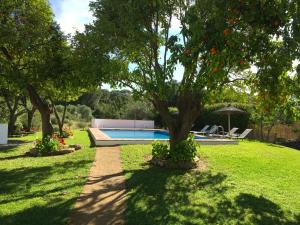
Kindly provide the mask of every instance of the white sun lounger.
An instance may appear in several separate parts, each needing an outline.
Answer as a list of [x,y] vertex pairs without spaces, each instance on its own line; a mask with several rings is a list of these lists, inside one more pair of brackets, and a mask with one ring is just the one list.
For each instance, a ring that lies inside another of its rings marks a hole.
[[232,128],[229,132],[225,132],[225,137],[233,136],[237,134],[234,133],[240,128]]
[[246,129],[244,132],[239,135],[235,135],[231,137],[233,138],[239,139],[243,139],[253,130],[251,129]]
[[206,133],[208,128],[209,128],[209,125],[204,126],[200,131],[191,131],[191,133],[198,134],[205,134]]

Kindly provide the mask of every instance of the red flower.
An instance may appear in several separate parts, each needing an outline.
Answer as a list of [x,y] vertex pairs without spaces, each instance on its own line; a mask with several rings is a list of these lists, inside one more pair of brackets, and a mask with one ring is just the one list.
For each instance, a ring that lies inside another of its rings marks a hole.
[[60,139],[60,144],[65,145],[65,142],[63,138]]

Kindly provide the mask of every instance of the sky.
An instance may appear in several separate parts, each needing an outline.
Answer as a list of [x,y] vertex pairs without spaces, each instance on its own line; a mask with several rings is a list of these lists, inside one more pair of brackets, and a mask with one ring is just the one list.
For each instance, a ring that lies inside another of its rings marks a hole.
[[74,34],[76,30],[81,31],[85,30],[84,29],[84,24],[92,23],[93,19],[93,15],[89,10],[89,0],[50,0],[50,4],[54,12],[56,21],[60,24],[62,30],[67,34]]
[[[89,4],[90,0],[49,0],[49,1],[54,13],[56,21],[60,24],[62,30],[65,34],[69,34],[73,35],[77,30],[81,32],[84,31],[84,25],[93,22],[93,16],[89,9]],[[180,22],[175,18],[172,19],[172,24],[170,32],[172,34],[177,34],[180,30]],[[181,65],[177,65],[177,67],[174,72],[174,76],[176,80],[181,80],[183,72],[183,68]]]

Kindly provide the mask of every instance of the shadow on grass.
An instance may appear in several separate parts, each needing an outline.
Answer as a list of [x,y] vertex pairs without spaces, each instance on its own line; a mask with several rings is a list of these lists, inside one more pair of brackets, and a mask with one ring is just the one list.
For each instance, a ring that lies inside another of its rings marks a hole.
[[0,170],[0,197],[1,193],[5,197],[0,199],[0,210],[6,207],[5,204],[14,203],[18,209],[14,211],[11,215],[0,215],[0,224],[11,225],[21,224],[26,225],[66,224],[66,219],[70,213],[72,205],[76,200],[70,192],[74,187],[83,185],[84,180],[71,177],[64,177],[59,180],[55,179],[55,176],[65,173],[68,170],[75,170],[84,166],[91,162],[88,160],[80,160],[78,161],[72,162],[55,163],[50,166],[29,167],[7,170]]
[[0,145],[0,153],[4,153],[16,150],[17,147],[25,144],[32,143],[31,141],[15,140],[10,140],[9,139],[8,144],[2,145]]
[[38,206],[36,205],[19,212],[15,213],[16,214],[0,217],[0,225],[59,225],[68,224],[68,220],[69,210],[74,203],[75,199],[64,200],[58,199],[53,199],[44,206]]
[[241,193],[233,199],[226,196],[227,190],[233,187],[225,183],[226,177],[223,173],[213,174],[210,172],[196,172],[185,173],[181,171],[175,171],[156,168],[148,168],[150,169],[127,171],[125,172],[131,174],[126,182],[127,190],[129,194],[127,198],[126,213],[126,218],[127,224],[133,225],[137,225],[141,224],[145,225],[188,224],[245,224],[268,225],[272,224],[281,225],[293,225],[300,224],[300,216],[286,215],[282,209],[275,203],[266,198],[246,193]]

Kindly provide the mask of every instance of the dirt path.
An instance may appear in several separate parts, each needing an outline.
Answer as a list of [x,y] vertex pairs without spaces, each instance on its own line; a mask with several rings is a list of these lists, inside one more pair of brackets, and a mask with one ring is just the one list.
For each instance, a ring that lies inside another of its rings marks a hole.
[[123,225],[124,223],[123,217],[125,200],[125,179],[123,175],[120,156],[120,147],[102,147],[97,149],[94,163],[91,169],[88,181],[85,185],[82,193],[77,201],[72,215],[70,219],[70,224],[75,225]]

